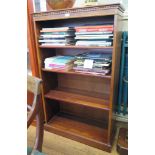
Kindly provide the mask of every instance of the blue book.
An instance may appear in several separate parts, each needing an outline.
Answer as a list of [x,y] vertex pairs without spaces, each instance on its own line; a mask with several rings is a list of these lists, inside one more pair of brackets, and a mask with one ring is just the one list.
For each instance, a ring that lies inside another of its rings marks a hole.
[[73,56],[57,56],[53,57],[47,58],[45,60],[45,63],[49,62],[53,64],[60,64],[64,65],[69,63],[73,61],[74,59],[75,61],[75,57]]

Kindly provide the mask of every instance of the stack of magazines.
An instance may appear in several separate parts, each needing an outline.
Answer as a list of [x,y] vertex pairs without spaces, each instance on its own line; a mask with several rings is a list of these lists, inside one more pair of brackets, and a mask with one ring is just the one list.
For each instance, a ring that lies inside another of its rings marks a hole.
[[75,43],[75,38],[74,40],[75,34],[75,29],[72,27],[61,27],[59,28],[42,28],[42,30],[40,32],[39,43],[42,45],[61,46],[70,45],[74,45]]
[[79,46],[112,46],[113,38],[113,25],[100,25],[98,26],[87,26],[75,27],[76,33],[75,32],[76,38],[75,36],[76,41],[76,45]]
[[45,59],[44,64],[45,62],[45,69],[60,70],[67,71],[73,68],[73,63],[75,59],[75,57],[73,56],[53,56],[55,57],[50,57]]
[[76,56],[76,61],[74,61],[74,65],[73,69],[77,72],[81,72],[86,73],[100,75],[105,75],[110,74],[111,70],[111,65],[112,59],[111,54],[107,54],[96,52],[87,52],[89,53],[84,53]]

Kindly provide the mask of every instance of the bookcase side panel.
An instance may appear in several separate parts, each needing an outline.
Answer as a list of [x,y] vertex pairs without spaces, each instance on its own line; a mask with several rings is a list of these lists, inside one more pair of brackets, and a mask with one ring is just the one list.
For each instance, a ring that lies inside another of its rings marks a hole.
[[50,82],[48,81],[49,77],[50,76],[44,76],[42,72],[42,62],[43,57],[47,57],[48,53],[47,55],[47,52],[43,53],[42,51],[43,50],[39,48],[38,38],[40,33],[41,27],[42,29],[42,24],[39,22],[35,22],[34,20],[34,26],[35,40],[36,46],[37,56],[38,66],[39,72],[39,76],[42,80],[43,78],[43,84],[41,90],[42,90],[42,94],[43,108],[45,120],[46,123],[48,119],[49,121],[49,116],[50,116],[47,111],[53,107],[50,105],[47,106],[46,102],[44,98],[44,96],[45,92],[49,91],[50,88],[48,87],[47,82]]
[[112,140],[114,128],[114,120],[112,120],[112,118],[114,107],[117,101],[118,91],[119,72],[120,63],[121,51],[121,45],[122,29],[122,16],[118,15],[115,15],[114,18],[114,37],[113,44],[112,61],[112,65],[111,82],[110,99],[110,108],[111,110],[109,112],[109,123],[108,132],[108,136],[109,144]]
[[[41,74],[40,61],[40,57],[38,43],[37,37],[38,38],[37,36],[39,35],[39,31],[40,27],[34,20],[33,18],[34,33],[35,43],[37,54],[36,52],[37,58],[38,68],[39,74],[39,78],[42,78]],[[45,104],[44,100],[44,96],[43,91],[42,92],[41,91],[42,95],[43,108],[45,121],[47,121],[46,112]],[[41,90],[44,90],[43,89],[43,88],[41,85]]]

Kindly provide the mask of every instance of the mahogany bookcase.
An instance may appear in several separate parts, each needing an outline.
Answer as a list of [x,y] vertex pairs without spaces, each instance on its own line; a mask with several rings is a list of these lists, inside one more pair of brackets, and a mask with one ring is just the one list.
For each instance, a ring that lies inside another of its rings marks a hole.
[[[42,92],[43,98],[43,103],[45,118],[45,130],[80,142],[106,151],[110,152],[112,147],[113,140],[115,133],[115,129],[114,122],[112,118],[114,107],[117,101],[119,72],[121,48],[122,25],[121,22],[124,8],[119,4],[92,6],[80,8],[74,8],[63,10],[59,10],[37,13],[33,14],[34,29],[39,71],[39,75],[43,80],[43,88]],[[113,46],[105,47],[63,46],[45,46],[39,45],[38,41],[41,29],[44,28],[52,27],[83,26],[81,25],[101,25],[110,24],[114,25],[114,31]],[[57,55],[75,55],[86,52],[90,52],[95,51],[112,54],[112,70],[111,74],[106,76],[85,74],[86,73],[79,73],[72,71],[55,71],[44,69],[44,62],[45,58]]]

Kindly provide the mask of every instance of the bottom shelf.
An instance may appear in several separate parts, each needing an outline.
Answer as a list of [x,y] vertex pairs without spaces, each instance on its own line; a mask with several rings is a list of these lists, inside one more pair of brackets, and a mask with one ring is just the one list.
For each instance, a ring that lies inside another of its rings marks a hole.
[[88,145],[110,152],[111,150],[111,144],[110,146],[107,142],[108,136],[108,130],[102,127],[96,126],[89,123],[89,124],[85,122],[79,121],[81,120],[76,117],[67,115],[67,114],[60,113],[56,115],[46,124],[45,125],[45,130],[46,130],[65,137],[70,139],[75,140]]

